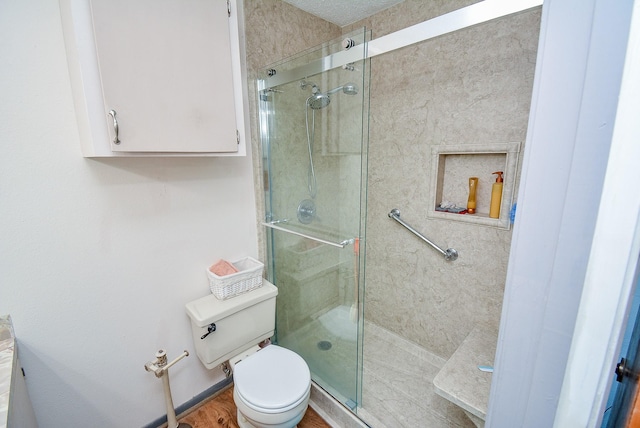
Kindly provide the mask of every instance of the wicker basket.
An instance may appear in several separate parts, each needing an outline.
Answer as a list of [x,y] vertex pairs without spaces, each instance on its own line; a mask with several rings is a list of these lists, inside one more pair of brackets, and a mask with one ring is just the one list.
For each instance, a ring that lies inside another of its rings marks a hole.
[[209,280],[211,292],[219,299],[224,300],[260,287],[262,284],[262,276],[264,264],[250,257],[247,257],[240,260],[232,262],[239,272],[223,276],[218,276],[207,269],[207,273]]

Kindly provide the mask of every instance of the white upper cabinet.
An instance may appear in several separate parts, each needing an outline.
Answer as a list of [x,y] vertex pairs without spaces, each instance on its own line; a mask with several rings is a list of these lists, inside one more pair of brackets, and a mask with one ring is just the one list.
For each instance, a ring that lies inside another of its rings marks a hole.
[[246,91],[239,37],[241,16],[234,1],[218,0],[60,0],[71,81],[83,152],[88,157],[123,156],[180,156],[245,155],[245,111]]

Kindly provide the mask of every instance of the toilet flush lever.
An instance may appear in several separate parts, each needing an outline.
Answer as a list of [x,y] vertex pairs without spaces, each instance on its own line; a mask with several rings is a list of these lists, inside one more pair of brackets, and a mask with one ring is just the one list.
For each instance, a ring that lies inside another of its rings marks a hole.
[[207,328],[208,331],[202,337],[201,335],[201,340],[206,338],[211,333],[216,331],[216,327],[215,323],[211,323]]

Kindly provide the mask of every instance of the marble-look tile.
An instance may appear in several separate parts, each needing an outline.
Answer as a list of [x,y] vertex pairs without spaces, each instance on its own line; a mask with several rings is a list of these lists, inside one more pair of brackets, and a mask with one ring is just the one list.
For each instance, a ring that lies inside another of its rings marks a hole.
[[[341,29],[337,26],[322,20],[279,0],[244,1],[246,62],[248,78],[248,86],[249,111],[251,134],[251,154],[254,167],[254,182],[256,190],[256,207],[258,228],[259,256],[261,260],[267,260],[265,228],[260,224],[265,217],[265,181],[260,136],[260,128],[258,110],[258,97],[256,89],[256,80],[266,66],[294,55],[341,35]],[[303,158],[291,162],[291,167],[301,163]],[[305,128],[299,127],[300,133]],[[298,89],[300,96],[304,95]]]
[[[357,371],[362,369],[362,404],[356,410],[357,415],[371,426],[379,428],[427,426],[435,428],[454,427],[473,427],[460,408],[436,394],[432,381],[445,364],[444,360],[421,347],[378,326],[369,323],[365,324],[363,367],[356,366],[357,354],[355,343],[355,324],[350,336],[327,329],[318,319],[278,340],[280,344],[295,350],[306,359],[312,370],[314,381],[332,394],[334,398],[346,406],[349,399],[354,399]],[[317,345],[320,340],[329,341],[333,346],[328,350],[320,350]],[[340,420],[340,412],[329,414],[331,419]],[[336,412],[335,408],[326,412]],[[343,411],[349,413],[344,407]]]
[[436,394],[432,382],[444,363],[442,359],[430,353],[424,349],[376,325],[365,323],[362,407],[358,414],[374,427],[404,427],[427,426],[436,428],[443,427],[473,427],[460,408]]
[[9,403],[11,391],[11,379],[14,368],[15,359],[15,338],[11,318],[8,314],[7,316],[0,316],[0,427],[6,427],[8,422]]
[[449,415],[444,415],[422,406],[410,397],[395,389],[386,388],[384,381],[372,377],[366,387],[379,392],[362,405],[367,412],[373,414],[382,425],[373,425],[377,428],[393,428],[397,427],[412,428],[421,426],[433,428],[445,428],[454,427],[473,428],[473,424],[466,418],[461,409],[457,409],[459,413],[457,418],[452,418],[453,412]]
[[374,30],[374,38],[380,37],[403,28],[422,22],[453,11],[480,1],[482,0],[433,0],[428,2],[420,1],[406,1],[399,4],[370,17],[344,27],[342,31],[350,31],[357,28],[366,27]]
[[485,421],[488,404],[492,374],[478,369],[478,365],[493,366],[497,341],[497,331],[492,331],[484,327],[477,327],[469,335],[438,374],[433,381],[437,393],[479,418]]
[[400,350],[408,356],[405,358],[409,358],[428,363],[439,370],[447,361],[431,353],[425,349],[402,337],[394,334],[382,327],[367,322],[365,326],[365,345],[367,354],[367,358],[376,358],[380,360],[388,358],[388,349],[395,349]]
[[[496,323],[499,318],[511,235],[510,231],[427,218],[426,213],[434,208],[428,198],[431,170],[431,146],[447,144],[490,144],[524,140],[532,85],[539,19],[539,9],[460,31],[390,53],[372,59],[371,117],[367,230],[366,315],[369,320],[411,340],[447,359],[478,322]],[[387,215],[392,208],[400,208],[403,219],[442,247],[454,247],[461,254],[457,261],[449,263],[401,227],[390,220]],[[413,6],[406,2],[395,7],[396,19],[402,10]],[[487,159],[487,174],[493,172],[492,159]]]
[[259,67],[265,66],[292,56],[311,47],[319,45],[330,39],[340,36],[342,30],[335,25],[320,19],[278,0],[263,0],[259,1],[245,1],[244,5],[247,59],[247,63],[251,70],[255,70]]

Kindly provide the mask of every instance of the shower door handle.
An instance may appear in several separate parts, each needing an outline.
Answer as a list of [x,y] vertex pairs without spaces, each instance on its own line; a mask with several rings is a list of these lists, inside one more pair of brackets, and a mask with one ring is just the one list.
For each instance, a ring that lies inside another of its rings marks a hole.
[[354,238],[346,239],[339,242],[335,242],[316,237],[289,229],[279,226],[276,224],[286,223],[286,220],[278,220],[274,221],[268,222],[263,222],[262,225],[277,230],[305,238],[310,239],[314,241],[333,246],[341,248],[346,248],[344,247],[350,244],[352,244],[357,240]]

